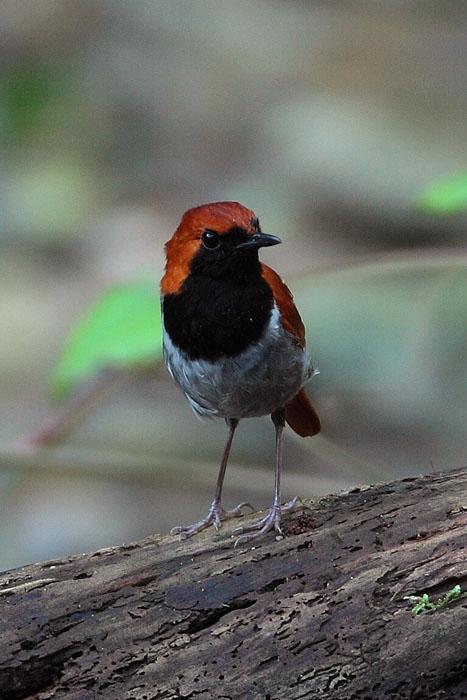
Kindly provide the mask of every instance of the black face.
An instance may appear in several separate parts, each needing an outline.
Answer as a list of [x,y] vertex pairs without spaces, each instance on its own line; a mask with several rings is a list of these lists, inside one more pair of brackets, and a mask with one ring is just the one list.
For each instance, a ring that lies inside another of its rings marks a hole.
[[243,281],[246,276],[257,275],[260,270],[257,247],[240,247],[244,244],[248,244],[251,239],[252,234],[240,227],[234,226],[226,233],[220,234],[212,229],[206,229],[202,232],[200,249],[193,260],[191,266],[191,273],[195,276],[206,276],[214,278],[230,278],[234,283]]

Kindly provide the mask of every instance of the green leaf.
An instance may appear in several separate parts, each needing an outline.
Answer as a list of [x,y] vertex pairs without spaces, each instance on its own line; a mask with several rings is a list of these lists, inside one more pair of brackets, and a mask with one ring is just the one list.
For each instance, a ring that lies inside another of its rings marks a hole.
[[461,596],[462,592],[461,586],[458,584],[449,591],[446,594],[443,598],[437,601],[436,606],[441,607],[446,604],[452,600],[457,598]]
[[425,593],[420,596],[413,595],[407,596],[404,599],[416,604],[412,609],[412,614],[417,615],[421,612],[426,612],[436,610],[441,607],[442,607],[451,601],[461,596],[462,592],[461,586],[458,584],[445,594],[446,595],[435,603],[431,602],[427,593]]
[[162,332],[160,314],[160,303],[156,283],[142,281],[117,286],[107,291],[75,323],[66,341],[62,355],[54,371],[52,379],[52,392],[55,397],[65,397],[78,381],[88,378],[103,367],[132,368],[139,365],[156,361],[162,356]]
[[424,212],[432,215],[441,216],[453,216],[467,211],[467,172],[463,172],[443,178],[439,180],[427,188],[420,196],[418,200],[418,207]]

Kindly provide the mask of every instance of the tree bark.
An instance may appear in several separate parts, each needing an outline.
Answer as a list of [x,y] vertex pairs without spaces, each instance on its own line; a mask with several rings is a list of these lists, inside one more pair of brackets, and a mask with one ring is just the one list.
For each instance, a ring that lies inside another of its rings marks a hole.
[[270,534],[245,547],[234,549],[230,522],[217,534],[211,529],[187,541],[156,535],[132,544],[28,566],[0,576],[0,696],[2,700],[47,699],[167,700],[185,698],[210,698],[356,700],[390,698],[454,699],[467,697],[467,596],[463,595],[436,610],[415,616],[406,595],[428,593],[435,602],[456,584],[467,589],[467,469],[357,489],[313,503],[309,502],[285,519],[283,540]]

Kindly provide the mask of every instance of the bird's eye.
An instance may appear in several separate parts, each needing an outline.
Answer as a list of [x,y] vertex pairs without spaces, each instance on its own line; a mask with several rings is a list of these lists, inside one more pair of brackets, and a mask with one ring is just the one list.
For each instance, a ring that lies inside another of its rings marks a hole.
[[213,250],[219,247],[220,243],[218,234],[214,231],[207,229],[202,233],[202,242],[204,247],[210,250]]

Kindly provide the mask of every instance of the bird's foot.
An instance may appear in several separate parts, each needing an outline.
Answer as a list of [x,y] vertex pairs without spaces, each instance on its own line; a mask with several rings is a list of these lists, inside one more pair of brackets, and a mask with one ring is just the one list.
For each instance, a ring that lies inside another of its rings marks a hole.
[[250,525],[241,526],[234,529],[234,534],[240,535],[236,540],[234,546],[236,547],[246,543],[274,529],[278,534],[282,535],[281,524],[281,516],[294,511],[297,505],[298,497],[281,506],[272,506],[266,515],[258,521]]
[[249,507],[253,511],[253,506],[247,502],[243,502],[230,510],[225,510],[219,502],[214,501],[211,505],[206,517],[191,526],[177,526],[171,529],[170,534],[180,534],[180,539],[186,539],[203,530],[212,524],[218,531],[222,525],[222,521],[232,518],[237,518],[243,515],[242,508]]

